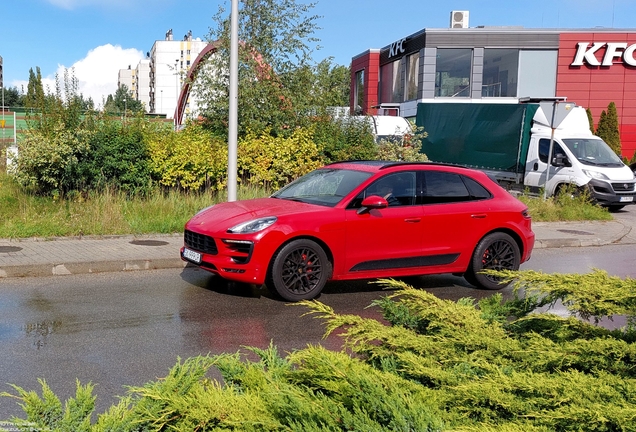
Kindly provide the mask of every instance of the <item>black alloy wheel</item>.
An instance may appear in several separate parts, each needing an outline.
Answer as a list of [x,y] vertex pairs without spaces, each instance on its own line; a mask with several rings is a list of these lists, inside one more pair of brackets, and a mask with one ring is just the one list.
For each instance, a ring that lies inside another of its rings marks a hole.
[[267,285],[275,291],[282,298],[289,301],[297,301],[315,298],[320,293],[331,274],[331,265],[324,250],[314,241],[306,239],[298,239],[287,244],[280,249],[273,258],[268,275]]
[[502,283],[501,278],[491,275],[480,273],[484,270],[512,270],[514,271],[519,269],[521,256],[519,247],[512,237],[506,233],[496,232],[486,236],[480,241],[475,249],[468,269],[465,275],[465,279],[470,283],[480,288],[491,290],[501,289],[507,286],[507,283]]

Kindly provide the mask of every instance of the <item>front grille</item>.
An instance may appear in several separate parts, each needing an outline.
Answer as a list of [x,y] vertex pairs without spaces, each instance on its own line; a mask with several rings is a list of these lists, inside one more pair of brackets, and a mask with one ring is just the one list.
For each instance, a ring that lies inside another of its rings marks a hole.
[[612,186],[615,192],[634,192],[634,183],[628,183],[626,182],[622,183],[618,182],[616,183],[612,183]]
[[191,249],[208,254],[216,255],[218,251],[214,238],[187,230],[184,230],[184,242],[185,246]]

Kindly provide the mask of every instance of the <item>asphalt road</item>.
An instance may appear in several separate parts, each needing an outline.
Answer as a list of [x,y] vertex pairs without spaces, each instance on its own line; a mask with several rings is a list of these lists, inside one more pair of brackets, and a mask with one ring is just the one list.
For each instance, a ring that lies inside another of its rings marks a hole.
[[[97,398],[97,412],[102,412],[117,401],[116,396],[125,394],[125,385],[140,385],[164,376],[177,360],[201,354],[235,352],[246,346],[267,347],[272,341],[282,353],[303,348],[308,344],[322,344],[330,349],[340,349],[342,340],[335,335],[323,340],[324,325],[312,316],[302,316],[308,310],[301,306],[293,306],[273,298],[266,289],[228,284],[204,271],[187,268],[183,270],[164,270],[55,277],[5,279],[0,285],[0,391],[12,391],[9,382],[30,390],[39,390],[38,378],[44,378],[58,396],[66,398],[74,394],[76,378],[83,383],[93,382]],[[522,267],[551,272],[586,272],[593,268],[602,268],[614,275],[636,277],[634,262],[636,244],[611,246],[536,250],[531,260]],[[366,307],[386,292],[373,283],[329,283],[319,300],[343,314],[349,313],[380,319],[378,308]],[[456,300],[461,297],[481,298],[492,293],[474,289],[461,278],[447,275],[408,279],[414,286],[428,290],[440,297]],[[16,402],[9,398],[0,398],[0,421],[22,413]],[[508,288],[502,291],[505,296],[512,294]]]

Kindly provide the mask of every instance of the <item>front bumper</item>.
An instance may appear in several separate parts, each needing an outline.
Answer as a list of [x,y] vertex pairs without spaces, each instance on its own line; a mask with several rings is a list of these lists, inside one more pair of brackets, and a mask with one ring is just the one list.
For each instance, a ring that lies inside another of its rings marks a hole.
[[598,204],[603,206],[614,205],[627,205],[636,203],[636,181],[633,180],[620,182],[616,181],[614,182],[596,179],[591,179],[588,186],[591,196]]

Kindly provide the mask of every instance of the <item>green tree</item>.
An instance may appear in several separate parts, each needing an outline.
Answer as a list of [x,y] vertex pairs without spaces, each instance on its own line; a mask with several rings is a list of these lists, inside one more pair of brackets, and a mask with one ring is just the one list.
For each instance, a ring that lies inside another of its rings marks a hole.
[[[240,2],[239,23],[239,109],[239,135],[245,135],[247,131],[258,133],[269,129],[273,135],[281,134],[288,135],[304,118],[311,104],[308,97],[311,81],[308,74],[300,72],[311,65],[311,55],[318,40],[313,35],[317,28],[317,16],[308,14],[315,4],[301,4],[294,0],[247,0]],[[199,108],[208,125],[216,132],[223,135],[227,133],[229,93],[229,78],[230,18],[221,6],[214,19],[217,24],[216,30],[212,28],[208,38],[217,42],[217,53],[210,58],[208,70],[200,74],[194,85],[194,90],[200,101]]]
[[322,61],[315,67],[315,81],[312,88],[315,104],[321,107],[328,107],[349,106],[350,86],[351,81],[350,70],[349,66],[333,65],[331,58]]
[[25,99],[25,106],[29,108],[36,109],[43,109],[45,101],[45,97],[40,68],[36,66],[36,72],[34,72],[32,68],[29,71],[29,79],[27,87],[27,93]]
[[591,110],[588,108],[586,108],[586,112],[588,119],[590,130],[593,134],[595,133],[593,116],[592,115]]
[[621,156],[621,147],[620,134],[616,107],[614,102],[610,102],[607,111],[602,111],[596,132],[596,135],[603,139],[618,156]]
[[20,107],[24,106],[25,95],[20,92],[17,87],[8,87],[4,89],[4,107]]
[[132,96],[131,92],[126,85],[122,84],[117,89],[114,95],[109,94],[104,104],[104,112],[110,114],[119,115],[124,113],[124,111],[132,113],[139,113],[144,111],[143,104]]

